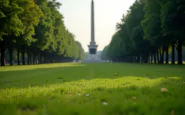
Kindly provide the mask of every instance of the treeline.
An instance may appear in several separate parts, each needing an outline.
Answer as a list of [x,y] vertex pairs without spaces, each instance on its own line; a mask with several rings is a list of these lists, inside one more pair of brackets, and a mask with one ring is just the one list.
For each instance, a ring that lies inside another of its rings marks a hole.
[[[122,16],[121,23],[116,24],[117,32],[113,36],[110,44],[103,49],[102,56],[103,59],[109,59],[115,61],[133,62],[144,63],[164,63],[168,64],[170,60],[171,64],[175,64],[175,55],[177,55],[178,64],[182,64],[183,60],[182,52],[183,46],[185,43],[185,0],[136,0],[134,4],[130,7],[126,15]],[[174,53],[177,52],[177,54]]]
[[[61,4],[55,0],[0,0],[0,32],[1,66],[5,66],[8,61],[12,66],[16,61],[18,65],[23,64],[23,65],[28,64],[44,63],[57,62],[70,61],[73,59],[82,59],[84,56],[84,51],[80,43],[74,40],[75,36],[65,27],[62,14],[57,10],[60,8]],[[7,50],[9,52],[8,56],[4,55]],[[7,60],[6,57],[10,57]],[[16,51],[16,56],[15,54]]]

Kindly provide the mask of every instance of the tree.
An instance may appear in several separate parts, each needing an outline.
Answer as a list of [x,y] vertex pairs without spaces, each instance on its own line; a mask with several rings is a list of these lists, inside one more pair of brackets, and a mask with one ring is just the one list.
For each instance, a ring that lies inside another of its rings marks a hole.
[[[158,0],[146,0],[145,8],[144,9],[145,13],[145,17],[143,21],[142,20],[142,25],[144,32],[144,39],[149,40],[153,50],[151,52],[154,57],[156,63],[156,60],[156,54],[157,56],[158,57],[159,50],[164,49],[163,46],[164,43],[166,43],[165,47],[166,51],[166,57],[168,57],[168,47],[169,43],[165,41],[169,40],[168,39],[164,39],[165,37],[164,38],[161,32],[162,28],[161,29],[161,24],[160,13],[161,9],[160,4],[156,1]],[[165,54],[160,54],[161,56],[161,60],[158,60],[158,62],[159,63],[163,63],[163,55]],[[168,63],[168,59],[167,62],[165,63]],[[157,58],[157,59],[158,59],[160,58]]]
[[[178,64],[182,64],[182,47],[185,42],[185,36],[184,32],[185,26],[185,17],[184,13],[185,9],[185,1],[183,0],[136,0],[133,4],[129,9],[126,16],[124,14],[122,19],[120,24],[119,22],[116,26],[118,30],[112,39],[112,42],[103,50],[108,53],[103,53],[102,56],[105,55],[111,59],[116,60],[120,57],[122,61],[132,62],[159,63],[164,64],[164,56],[167,64],[169,63],[169,51],[172,50],[172,64],[175,64],[175,47],[177,48],[178,56]],[[166,53],[166,56],[163,54]]]
[[70,61],[73,59],[82,59],[84,51],[79,42],[75,42],[75,36],[68,30],[64,24],[63,18],[64,18],[62,14],[57,9],[62,5],[55,0],[1,0],[0,3],[1,4],[0,11],[0,31],[1,61],[1,65],[5,66],[5,50],[8,49],[10,54],[7,54],[10,59],[10,64],[13,65],[13,61],[14,57],[13,58],[14,49],[17,49],[17,61],[20,66],[20,53],[22,57],[22,62],[25,66],[27,58],[27,64],[33,64],[47,62],[60,62],[65,60]]
[[19,19],[18,15],[23,12],[23,8],[22,8],[17,4],[17,0],[1,0],[0,3],[1,4],[0,11],[0,20],[1,24],[0,29],[0,38],[1,54],[1,66],[5,66],[5,47],[8,43],[9,42],[16,42],[13,40],[16,40],[11,38],[14,36],[18,36],[23,32],[22,28],[23,24],[21,20]]
[[[165,37],[172,37],[171,41],[172,45],[172,57],[174,58],[174,46],[177,45],[178,55],[178,64],[182,64],[182,47],[183,43],[185,40],[184,28],[185,24],[183,20],[185,19],[184,13],[185,7],[185,1],[181,0],[164,0],[160,1],[158,0],[159,4],[160,2],[161,10],[161,18],[162,28],[162,32]],[[172,64],[173,62],[174,64],[174,59],[173,60]]]
[[106,46],[103,50],[101,55],[101,59],[106,60],[110,59],[109,58],[108,55],[108,47],[110,46]]

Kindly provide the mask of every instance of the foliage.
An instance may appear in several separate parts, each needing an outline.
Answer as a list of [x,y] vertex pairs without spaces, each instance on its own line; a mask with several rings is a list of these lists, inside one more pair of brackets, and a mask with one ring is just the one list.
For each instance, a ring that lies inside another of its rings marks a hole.
[[26,64],[25,59],[27,60],[27,64],[36,64],[36,59],[40,63],[44,63],[56,61],[60,62],[65,60],[72,61],[72,59],[83,59],[84,51],[79,42],[77,44],[75,41],[75,37],[65,26],[63,21],[64,17],[58,10],[60,8],[61,4],[55,0],[15,0],[1,0],[0,3],[1,4],[0,11],[0,24],[1,22],[0,31],[1,61],[1,65],[4,66],[5,64],[4,58],[6,61],[5,50],[8,49],[9,53],[10,60],[10,64],[13,65],[14,55],[13,56],[14,49],[17,49],[17,61],[19,65],[20,58],[19,53],[21,52],[22,59],[21,63]]
[[[109,45],[107,50],[102,52],[109,52],[105,57],[109,57],[109,59],[116,61],[139,62],[139,63],[143,62],[148,63],[148,62],[153,63],[164,63],[164,52],[166,59],[166,64],[168,64],[169,59],[173,59],[172,60],[172,64],[175,64],[175,48],[177,49],[178,57],[178,64],[182,64],[182,46],[184,45],[185,39],[184,29],[185,25],[183,20],[185,19],[184,13],[185,9],[185,2],[182,0],[136,0],[130,8],[127,13],[127,15],[123,15],[121,22],[116,25],[118,32],[112,37],[112,41]],[[169,50],[173,51],[172,52],[172,56],[169,58]]]
[[21,20],[19,19],[18,15],[24,11],[24,9],[22,7],[18,6],[17,1],[18,0],[1,0],[0,3],[1,4],[0,11],[0,20],[1,24],[0,29],[0,40],[3,40],[2,36],[3,37],[5,35],[11,35],[12,33],[16,36],[18,36],[23,32],[21,28],[22,28],[23,25]]

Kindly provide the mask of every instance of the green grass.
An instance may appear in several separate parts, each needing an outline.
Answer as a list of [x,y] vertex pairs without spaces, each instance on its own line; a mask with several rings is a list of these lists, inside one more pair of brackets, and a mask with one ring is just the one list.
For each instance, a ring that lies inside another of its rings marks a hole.
[[[66,63],[64,64],[55,64],[24,66],[4,67],[0,67],[0,115],[185,115],[185,66],[171,65],[161,65],[139,64],[119,64],[115,63],[87,64],[78,64]],[[169,92],[161,92],[161,88],[167,88]]]

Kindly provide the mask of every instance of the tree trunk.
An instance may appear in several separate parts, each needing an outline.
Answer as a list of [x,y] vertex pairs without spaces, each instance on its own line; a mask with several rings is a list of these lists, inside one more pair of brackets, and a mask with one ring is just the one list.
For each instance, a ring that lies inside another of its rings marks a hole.
[[180,39],[178,42],[177,52],[178,50],[178,64],[183,64],[182,61],[182,41]]
[[33,51],[33,64],[36,64],[35,53]]
[[150,63],[151,60],[150,53],[148,57],[147,57],[148,59],[147,63]]
[[24,66],[25,64],[25,46],[23,44],[22,49],[22,62]]
[[143,54],[141,57],[141,63],[145,62],[144,61]]
[[4,41],[1,41],[1,66],[5,66],[5,52]]
[[29,58],[30,53],[29,52],[29,48],[27,48],[27,65],[30,65],[29,60],[30,56]]
[[160,61],[161,64],[164,64],[164,48],[162,48],[162,50],[160,58],[161,58]]
[[149,60],[149,56],[150,55],[146,54],[146,63],[149,63],[150,59]]
[[10,61],[10,65],[13,66],[13,51],[12,44],[10,44],[9,51]]
[[42,55],[40,53],[39,58],[39,64],[42,64]]
[[165,47],[166,57],[166,64],[169,64],[169,57],[168,46]]
[[[132,56],[134,57],[132,59],[135,64],[136,61],[136,56]],[[56,61],[58,60],[56,59],[55,57]],[[121,60],[120,59],[120,61],[121,61]]]
[[30,64],[33,64],[32,61],[33,63],[32,59],[33,61],[33,56],[30,52]]
[[162,57],[161,53],[162,55],[161,51],[161,49],[158,53],[159,58],[158,56],[159,60],[159,62],[157,63],[161,64],[161,55]]
[[157,62],[159,65],[160,61],[159,58],[159,54],[158,50],[156,54],[157,58]]
[[29,59],[30,61],[30,54],[28,50],[27,57],[27,64],[30,65]]
[[31,66],[32,62],[32,56],[30,52],[29,54],[29,63]]
[[153,56],[151,52],[150,57],[150,63],[153,63]]
[[137,56],[137,62],[140,63],[140,56]]
[[176,44],[172,43],[172,60],[171,64],[175,64],[175,45]]
[[156,54],[154,52],[154,61],[155,65],[157,62],[156,58]]
[[45,64],[45,56],[42,56],[42,64]]
[[144,56],[144,63],[148,63],[148,55],[146,53]]
[[17,49],[17,62],[19,66],[20,64],[20,51],[18,47]]

